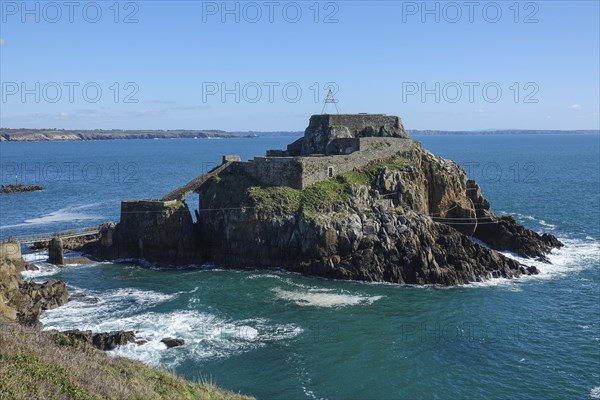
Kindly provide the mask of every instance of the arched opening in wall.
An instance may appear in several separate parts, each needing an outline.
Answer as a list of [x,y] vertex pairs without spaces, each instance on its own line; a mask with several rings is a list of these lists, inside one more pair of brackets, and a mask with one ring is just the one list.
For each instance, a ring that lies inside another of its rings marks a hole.
[[328,166],[327,171],[327,176],[328,178],[332,178],[334,175],[334,167],[332,166]]

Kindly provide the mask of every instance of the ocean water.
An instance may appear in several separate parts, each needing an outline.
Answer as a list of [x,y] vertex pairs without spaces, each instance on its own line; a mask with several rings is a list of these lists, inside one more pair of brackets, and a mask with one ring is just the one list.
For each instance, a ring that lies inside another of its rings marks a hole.
[[[42,263],[43,255],[32,254],[25,256],[42,267],[25,275],[35,280],[60,279],[66,281],[71,292],[86,294],[86,301],[73,301],[42,316],[46,328],[107,330],[132,329],[149,342],[140,346],[133,344],[119,348],[114,354],[140,359],[152,365],[173,370],[190,379],[207,379],[226,388],[266,399],[583,399],[600,398],[600,137],[583,135],[523,136],[490,136],[417,137],[427,149],[461,163],[480,186],[496,211],[508,213],[533,230],[555,234],[567,245],[550,256],[552,264],[524,261],[539,267],[541,275],[513,280],[498,279],[482,283],[447,288],[431,286],[419,287],[324,280],[279,271],[231,271],[202,267],[167,271],[146,265],[101,263],[58,268]],[[0,196],[0,236],[64,230],[118,219],[119,200],[159,197],[219,162],[221,154],[261,155],[267,148],[283,148],[295,138],[259,138],[227,140],[153,140],[53,143],[1,143],[2,184],[13,182],[16,168],[25,182],[45,185],[46,192]],[[186,346],[167,350],[159,341],[166,336],[185,338]]]

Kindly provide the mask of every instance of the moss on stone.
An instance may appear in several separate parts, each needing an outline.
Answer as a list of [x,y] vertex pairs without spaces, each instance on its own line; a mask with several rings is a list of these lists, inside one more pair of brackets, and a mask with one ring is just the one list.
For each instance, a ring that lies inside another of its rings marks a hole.
[[181,208],[185,206],[184,202],[179,200],[171,203],[167,203],[165,206],[169,209],[171,210],[175,210]]
[[248,189],[248,193],[254,204],[256,211],[265,213],[288,214],[294,214],[300,207],[301,192],[292,188],[283,186],[263,187],[265,186],[256,186]]

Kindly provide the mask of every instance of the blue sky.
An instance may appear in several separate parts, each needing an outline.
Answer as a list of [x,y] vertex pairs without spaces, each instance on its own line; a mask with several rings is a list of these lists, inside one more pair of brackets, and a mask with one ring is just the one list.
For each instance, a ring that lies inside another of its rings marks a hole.
[[[308,1],[206,2],[200,1],[78,2],[1,1],[0,38],[1,126],[14,128],[117,129],[304,130],[310,115],[320,113],[328,86],[335,88],[340,113],[376,112],[399,115],[408,129],[472,130],[481,129],[599,129],[600,14],[599,1],[479,2]],[[330,103],[327,112],[336,112]]]

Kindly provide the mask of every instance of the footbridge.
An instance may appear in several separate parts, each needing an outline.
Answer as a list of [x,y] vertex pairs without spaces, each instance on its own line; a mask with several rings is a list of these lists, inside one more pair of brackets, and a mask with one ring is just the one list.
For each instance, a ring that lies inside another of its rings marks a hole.
[[211,178],[217,175],[227,169],[233,162],[231,161],[225,161],[224,163],[208,172],[197,177],[191,181],[184,185],[176,189],[164,196],[161,200],[166,201],[181,200],[194,191]]
[[89,227],[66,231],[59,232],[35,234],[12,236],[0,236],[0,243],[13,242],[18,242],[22,244],[29,244],[31,243],[49,241],[55,238],[66,239],[87,236],[97,234],[99,234],[101,229],[99,225],[97,226]]

